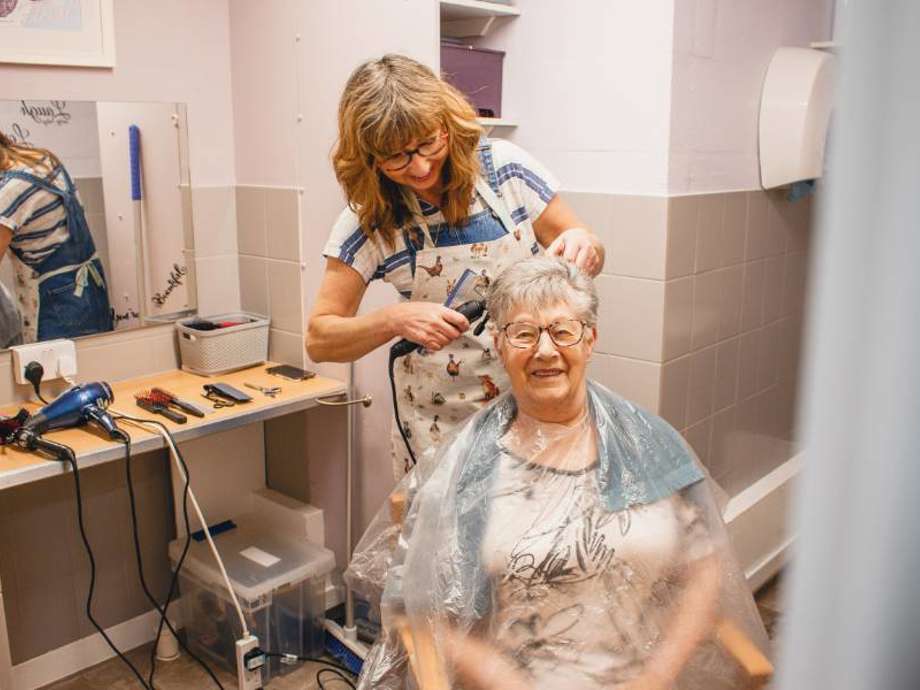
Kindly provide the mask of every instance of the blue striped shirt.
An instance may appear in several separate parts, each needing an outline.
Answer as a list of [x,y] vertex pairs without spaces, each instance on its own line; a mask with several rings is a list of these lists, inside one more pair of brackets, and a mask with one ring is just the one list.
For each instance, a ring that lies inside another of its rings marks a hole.
[[[10,229],[13,235],[10,245],[28,266],[35,267],[69,239],[65,209],[61,198],[28,181],[0,173],[0,224]],[[56,166],[48,176],[46,171],[16,163],[12,168],[44,179],[61,190],[66,190],[66,183],[61,166]]]
[[[323,250],[323,256],[337,259],[356,270],[366,282],[381,279],[392,284],[404,297],[409,295],[413,284],[412,253],[402,233],[397,233],[393,247],[388,247],[383,238],[378,236],[368,237],[360,227],[355,213],[347,208],[340,215]],[[505,140],[491,140],[491,156],[501,194],[515,223],[532,225],[555,195],[559,185],[554,176],[521,148]],[[448,226],[440,210],[420,200],[421,209],[436,246],[442,247],[474,244],[494,240],[506,232],[499,224],[478,234],[470,232],[465,228],[456,229]],[[470,207],[470,216],[491,212],[477,193]]]

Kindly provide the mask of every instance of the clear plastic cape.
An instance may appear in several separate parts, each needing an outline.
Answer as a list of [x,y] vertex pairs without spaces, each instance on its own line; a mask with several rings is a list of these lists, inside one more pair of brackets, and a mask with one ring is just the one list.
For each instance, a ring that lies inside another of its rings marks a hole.
[[359,543],[345,577],[355,592],[380,608],[384,630],[365,663],[358,687],[379,690],[420,688],[424,690],[514,688],[575,690],[661,688],[716,690],[745,687],[769,672],[768,641],[749,590],[733,555],[711,482],[680,435],[668,423],[590,381],[585,416],[571,425],[545,423],[518,412],[513,396],[506,393],[421,458],[418,466],[398,485]]

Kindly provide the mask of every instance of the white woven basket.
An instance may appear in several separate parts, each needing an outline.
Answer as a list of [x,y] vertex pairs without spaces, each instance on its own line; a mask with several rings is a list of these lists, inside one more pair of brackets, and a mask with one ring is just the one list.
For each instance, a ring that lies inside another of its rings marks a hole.
[[182,369],[193,373],[205,375],[216,375],[260,364],[267,360],[268,353],[269,319],[260,315],[239,312],[207,317],[207,321],[248,321],[240,325],[206,331],[190,328],[186,324],[200,319],[200,317],[184,319],[176,323]]

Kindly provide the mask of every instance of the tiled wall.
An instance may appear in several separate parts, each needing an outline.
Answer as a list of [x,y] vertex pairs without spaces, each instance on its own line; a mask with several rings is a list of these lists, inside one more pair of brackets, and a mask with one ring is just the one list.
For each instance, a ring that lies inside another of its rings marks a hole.
[[242,310],[269,315],[271,319],[269,359],[298,366],[304,366],[305,349],[303,340],[304,322],[302,299],[301,201],[303,192],[299,189],[250,186],[238,186],[236,190],[237,225],[239,252],[240,299]]
[[597,282],[601,298],[598,345],[591,366],[591,375],[625,396],[662,415],[684,434],[715,478],[732,495],[791,457],[798,363],[802,330],[811,200],[789,203],[780,194],[757,191],[662,198],[574,193],[565,194],[584,220],[603,237],[608,253],[607,266]]

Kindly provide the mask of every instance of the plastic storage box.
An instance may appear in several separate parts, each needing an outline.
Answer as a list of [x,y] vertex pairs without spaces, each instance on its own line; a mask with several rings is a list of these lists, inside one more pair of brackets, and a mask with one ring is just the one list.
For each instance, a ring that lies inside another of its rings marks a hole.
[[481,116],[488,117],[501,117],[503,59],[505,54],[501,51],[477,48],[467,45],[446,42],[442,42],[440,51],[441,57],[441,69],[444,79],[466,95]]
[[[237,527],[213,538],[226,568],[251,633],[258,637],[260,647],[265,651],[315,657],[321,655],[324,647],[325,581],[335,564],[334,553],[328,549],[290,538],[250,515],[235,519]],[[179,578],[183,620],[189,646],[207,662],[215,662],[235,674],[235,643],[242,635],[239,619],[207,541],[192,541]],[[263,683],[274,676],[283,675],[296,667],[281,664],[279,658],[270,658],[263,669]],[[169,544],[169,555],[174,568],[181,556],[185,541],[184,537]]]
[[[263,316],[239,312],[208,317],[195,317],[181,320],[176,323],[182,369],[190,372],[209,376],[221,374],[259,364],[267,360],[268,354],[269,320]],[[209,330],[197,330],[186,325],[199,320],[205,320],[215,322],[242,321],[241,325]]]

